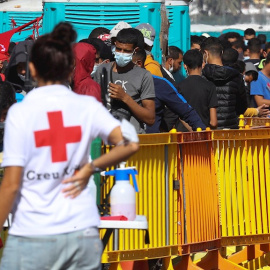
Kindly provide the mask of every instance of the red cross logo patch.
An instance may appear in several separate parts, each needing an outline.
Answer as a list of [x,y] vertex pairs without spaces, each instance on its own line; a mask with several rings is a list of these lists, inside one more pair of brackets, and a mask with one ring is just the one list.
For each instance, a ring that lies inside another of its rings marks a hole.
[[62,162],[67,161],[68,157],[67,156],[67,150],[66,148],[68,143],[76,143],[81,141],[82,133],[81,126],[76,126],[64,127],[62,111],[56,111],[54,112],[48,112],[47,114],[49,122],[49,129],[37,131],[34,132],[35,142],[36,147],[44,147],[49,146],[51,149],[51,157],[53,163],[58,162]]

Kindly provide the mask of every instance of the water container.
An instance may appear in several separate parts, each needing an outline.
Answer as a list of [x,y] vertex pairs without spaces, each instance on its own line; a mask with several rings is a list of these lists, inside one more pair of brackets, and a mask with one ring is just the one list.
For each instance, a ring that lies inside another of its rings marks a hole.
[[[136,176],[137,172],[134,168],[124,168],[122,165],[120,168],[111,171],[105,172],[105,175],[110,175],[115,176],[115,184],[112,189],[110,194],[111,208],[111,216],[119,216],[123,215],[129,220],[135,220],[136,216],[136,204],[135,191],[138,192],[138,189],[135,174]],[[134,187],[129,183],[129,176],[132,175]]]

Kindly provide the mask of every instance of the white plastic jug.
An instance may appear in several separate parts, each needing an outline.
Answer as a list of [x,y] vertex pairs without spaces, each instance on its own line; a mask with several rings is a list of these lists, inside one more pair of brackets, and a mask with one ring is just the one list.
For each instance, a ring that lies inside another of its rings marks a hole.
[[[106,172],[105,171],[105,175],[111,175],[115,176],[115,184],[112,189],[110,195],[111,212],[111,216],[118,216],[123,215],[129,220],[135,220],[136,216],[136,202],[135,191],[138,192],[138,189],[135,175],[139,173],[133,168],[118,168],[118,169]],[[132,175],[134,187],[129,183],[129,176]]]

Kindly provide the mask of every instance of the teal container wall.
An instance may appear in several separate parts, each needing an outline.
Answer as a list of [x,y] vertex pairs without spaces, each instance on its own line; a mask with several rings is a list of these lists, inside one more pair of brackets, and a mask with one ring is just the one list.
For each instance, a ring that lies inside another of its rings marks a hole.
[[[0,23],[1,21],[0,28],[0,33],[8,31],[12,29],[12,25],[11,20],[14,19],[17,24],[17,27],[27,23],[41,16],[42,15],[42,11],[38,12],[15,12],[9,11],[11,12],[5,11],[7,12],[0,12]],[[15,42],[22,41],[26,39],[28,37],[32,35],[33,31],[31,30],[24,31],[23,32],[14,34],[11,40]],[[38,33],[42,34],[42,28],[40,28]]]
[[[170,24],[169,33],[169,46],[176,46],[181,49],[184,53],[188,50],[190,49],[190,27],[189,6],[187,5],[174,5],[168,6],[170,5],[166,6],[166,7]],[[174,77],[177,83],[181,81],[186,77],[186,73],[184,69],[183,64],[182,67],[179,72],[173,74]]]
[[134,27],[141,23],[149,23],[156,29],[156,37],[152,53],[157,61],[161,62],[161,58],[160,41],[159,37],[161,21],[160,12],[160,3],[106,3],[102,4],[88,3],[56,3],[44,2],[44,14],[43,25],[44,33],[50,32],[57,23],[64,21],[72,23],[78,34],[78,40],[88,37],[91,31],[95,28],[101,26],[111,29],[120,21],[124,21],[128,23],[133,27]]
[[189,11],[189,7],[188,5],[184,5],[180,6],[173,5],[171,6],[166,6],[168,13],[168,18],[170,23],[169,34],[169,46],[176,46],[183,50],[185,52],[190,49],[190,22]]

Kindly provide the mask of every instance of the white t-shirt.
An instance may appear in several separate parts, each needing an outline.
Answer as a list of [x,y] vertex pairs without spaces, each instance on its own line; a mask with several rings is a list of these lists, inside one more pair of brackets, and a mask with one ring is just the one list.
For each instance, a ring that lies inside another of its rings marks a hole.
[[47,235],[65,233],[99,225],[99,216],[95,201],[92,197],[88,188],[84,189],[80,195],[74,199],[64,197],[62,180],[72,176],[75,170],[87,163],[90,151],[90,146],[93,139],[100,136],[105,142],[112,130],[121,124],[103,107],[104,106],[92,97],[75,94],[62,85],[52,85],[38,88],[30,92],[23,101],[12,106],[8,113],[5,129],[4,140],[4,154],[2,166],[23,166],[22,184],[13,209],[13,222],[9,233],[15,235]]

